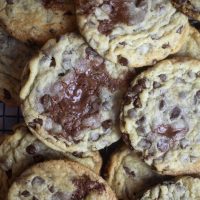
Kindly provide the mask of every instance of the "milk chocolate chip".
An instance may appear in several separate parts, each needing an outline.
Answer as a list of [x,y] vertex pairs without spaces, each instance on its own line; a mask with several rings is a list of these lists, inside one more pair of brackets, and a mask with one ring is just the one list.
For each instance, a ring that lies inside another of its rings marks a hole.
[[36,147],[32,144],[26,147],[26,152],[29,154],[34,155],[37,151]]

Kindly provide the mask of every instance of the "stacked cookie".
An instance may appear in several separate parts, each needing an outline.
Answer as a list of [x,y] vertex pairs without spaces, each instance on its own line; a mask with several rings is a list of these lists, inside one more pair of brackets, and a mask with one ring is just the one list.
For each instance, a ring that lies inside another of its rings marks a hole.
[[[106,0],[44,1],[32,0],[0,1],[0,18],[2,38],[0,60],[0,75],[2,82],[0,89],[0,99],[9,104],[21,105],[25,123],[16,126],[13,134],[0,138],[0,199],[17,200],[72,200],[95,199],[109,200],[120,199],[124,200],[185,199],[200,200],[199,186],[200,160],[200,60],[200,34],[198,30],[190,25],[187,15],[199,21],[199,1],[190,1],[150,0],[134,1]],[[103,156],[103,169],[102,162],[99,149]]]

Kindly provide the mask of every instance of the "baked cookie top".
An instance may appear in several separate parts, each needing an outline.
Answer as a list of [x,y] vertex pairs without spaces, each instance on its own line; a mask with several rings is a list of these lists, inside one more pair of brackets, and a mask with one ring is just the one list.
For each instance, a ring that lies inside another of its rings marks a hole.
[[116,194],[117,198],[123,200],[131,200],[135,199],[145,191],[151,186],[155,185],[161,181],[163,177],[159,175],[150,168],[147,164],[143,162],[137,153],[128,149],[128,148],[124,146],[120,148],[111,156],[111,158],[108,167],[107,181],[108,183]]
[[23,172],[29,167],[37,163],[53,159],[66,159],[77,162],[91,169],[99,174],[102,164],[102,160],[99,152],[95,152],[86,154],[81,154],[83,155],[77,153],[73,155],[69,153],[65,153],[59,152],[49,148],[41,142],[34,136],[33,136],[25,125],[20,125],[15,129],[14,134],[6,136],[3,142],[0,146],[0,168],[7,174],[10,183]]
[[200,61],[187,58],[176,58],[178,59],[166,60],[161,62],[138,76],[132,83],[126,95],[121,114],[121,129],[124,134],[123,136],[125,141],[132,147],[138,151],[142,152],[144,158],[147,163],[154,166],[158,171],[167,174],[182,174],[199,172],[200,154],[200,134],[199,132],[200,126],[199,122],[200,118]]
[[200,59],[200,34],[198,30],[196,28],[190,27],[190,32],[184,44],[181,48],[175,55],[176,56],[184,56],[193,58],[198,59]]
[[31,168],[25,172],[14,182],[9,191],[8,196],[8,200],[22,200],[43,199],[47,199],[58,200],[56,199],[73,200],[83,199],[92,200],[116,200],[115,195],[107,184],[102,178],[98,176],[88,169],[82,166],[72,162],[65,161],[59,160],[61,161],[51,161],[38,164]]
[[36,49],[32,47],[32,48],[15,39],[12,37],[0,27],[0,100],[6,103],[6,104],[15,105],[19,105],[20,99],[19,101],[20,81],[21,74],[25,66],[29,60],[31,56],[35,53]]
[[200,193],[199,189],[200,185],[200,179],[198,178],[188,177],[184,177],[174,182],[166,182],[155,187],[147,191],[141,199],[142,200],[150,200],[154,199],[165,200],[181,200],[179,199],[188,200],[199,200],[200,198]]
[[78,25],[81,33],[86,39],[90,46],[96,50],[101,55],[115,63],[119,63],[123,66],[138,67],[155,64],[159,60],[166,58],[167,56],[176,52],[180,49],[188,33],[189,26],[187,17],[177,11],[171,4],[169,0],[144,0],[140,1],[132,0],[127,0],[123,1],[117,0],[96,0],[92,1],[88,0],[75,0]]
[[44,44],[48,40],[55,37],[59,37],[62,34],[76,30],[76,24],[74,6],[73,0],[0,0],[0,19],[3,24],[8,32],[15,37],[25,42],[35,42],[39,44]]
[[21,91],[21,97],[23,101],[22,111],[26,122],[31,131],[43,142],[51,147],[62,151],[77,152],[95,151],[111,144],[119,139],[120,135],[118,122],[119,106],[122,96],[128,85],[128,79],[129,73],[127,68],[117,65],[105,60],[86,44],[84,40],[79,35],[73,34],[68,34],[61,37],[59,41],[51,40],[44,46],[38,56],[31,60],[25,76],[25,84]]
[[172,3],[177,9],[185,14],[190,17],[199,21],[200,21],[200,1],[198,0],[171,0]]

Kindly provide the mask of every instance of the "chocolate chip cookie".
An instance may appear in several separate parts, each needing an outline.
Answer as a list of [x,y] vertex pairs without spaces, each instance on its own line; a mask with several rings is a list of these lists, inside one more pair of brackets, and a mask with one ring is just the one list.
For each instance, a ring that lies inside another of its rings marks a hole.
[[199,124],[200,116],[200,61],[187,58],[178,58],[176,59],[166,60],[161,62],[140,75],[134,80],[125,97],[121,115],[121,129],[123,133],[124,141],[131,147],[142,153],[146,163],[155,167],[160,172],[164,174],[174,175],[181,174],[199,173],[200,169],[200,122]]
[[79,152],[73,155],[69,153],[64,153],[55,151],[49,148],[38,140],[36,137],[31,134],[27,127],[23,125],[19,125],[14,132],[14,134],[6,137],[3,142],[0,146],[0,167],[7,175],[9,179],[9,184],[25,170],[32,165],[46,160],[59,159],[66,159],[74,161],[86,166],[94,171],[99,174],[102,163],[101,157],[99,152],[95,152],[86,154],[82,154]]
[[39,44],[44,44],[47,40],[51,38],[58,37],[62,34],[76,30],[76,24],[74,6],[73,0],[0,0],[0,19],[9,33],[18,39],[24,42],[35,42]]
[[92,1],[88,0],[75,0],[76,4],[77,19],[80,31],[92,48],[94,48],[101,55],[115,63],[119,63],[123,66],[136,67],[140,67],[154,64],[159,60],[163,59],[179,50],[188,34],[189,26],[187,17],[177,11],[171,4],[169,0],[161,0],[157,1],[153,0],[143,0],[139,1],[133,0],[126,1],[116,0],[96,0]]
[[59,160],[61,161],[51,161],[38,164],[34,166],[30,169],[23,173],[13,184],[10,189],[8,193],[8,200],[17,200],[34,199],[70,200],[85,200],[83,199],[92,200],[117,200],[114,193],[107,184],[102,178],[98,176],[88,169],[82,166],[72,162]]
[[2,170],[1,169],[0,167],[0,200],[5,200],[7,195],[8,189],[8,184],[7,179],[8,181],[6,173]]
[[147,191],[141,199],[142,200],[150,200],[154,199],[165,200],[199,200],[200,198],[200,189],[199,191],[200,183],[200,178],[184,177],[176,181],[165,182]]
[[68,34],[61,37],[59,41],[51,40],[44,46],[39,55],[30,62],[26,75],[28,78],[20,94],[23,102],[22,109],[26,123],[32,132],[41,140],[50,147],[62,151],[77,152],[95,151],[116,142],[120,137],[119,125],[118,121],[121,98],[128,85],[129,73],[126,67],[122,67],[105,60],[86,44],[82,37],[76,34]]
[[175,7],[176,8],[180,11],[187,15],[188,16],[196,20],[199,20],[200,22],[200,1],[198,0],[171,0],[172,3]]
[[13,38],[0,27],[0,100],[6,103],[7,104],[16,105],[20,104],[19,103],[20,79],[22,71],[24,68],[27,62],[34,53],[35,53],[36,49],[34,47],[34,49]]
[[182,47],[175,55],[176,56],[185,56],[197,59],[200,59],[200,35],[199,31],[192,27],[190,27],[190,33],[187,38],[187,39]]
[[147,164],[143,162],[137,153],[128,149],[127,147],[123,146],[114,153],[111,158],[108,169],[108,176],[107,181],[108,183],[115,192],[118,199],[125,200],[131,200],[135,199],[150,187],[160,182],[162,182],[161,181],[163,177],[159,175],[150,168]]

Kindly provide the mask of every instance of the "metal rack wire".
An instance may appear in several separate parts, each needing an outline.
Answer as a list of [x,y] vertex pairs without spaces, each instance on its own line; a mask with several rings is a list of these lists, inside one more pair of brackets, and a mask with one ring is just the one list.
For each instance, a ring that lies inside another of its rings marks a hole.
[[23,119],[20,108],[18,107],[11,107],[6,105],[2,102],[0,102],[0,134],[7,133],[11,131],[13,126],[23,121]]

